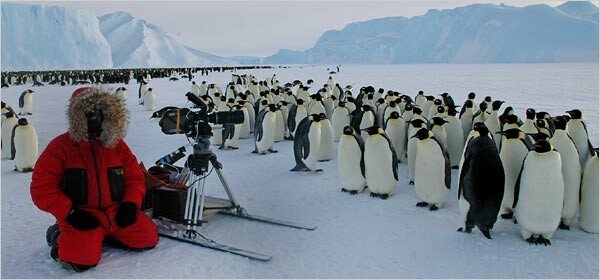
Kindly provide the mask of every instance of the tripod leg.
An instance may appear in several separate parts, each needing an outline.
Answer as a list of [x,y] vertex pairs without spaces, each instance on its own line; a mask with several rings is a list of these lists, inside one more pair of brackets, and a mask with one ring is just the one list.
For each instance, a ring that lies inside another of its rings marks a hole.
[[[195,214],[194,225],[198,224],[199,225],[203,224],[202,223],[203,214],[204,208],[204,201],[205,183],[205,179],[201,179],[202,183],[200,189],[200,193],[196,195],[196,201],[195,206],[196,206],[195,210]],[[200,185],[200,181],[199,181],[195,183],[197,184],[195,185]]]
[[[231,202],[233,207],[235,207],[238,211],[242,209],[240,205],[236,200],[222,172],[221,173],[221,168],[217,168],[221,164],[217,162],[218,166],[212,160],[211,162],[215,168],[216,171],[219,179],[223,186],[226,192],[228,197]],[[216,161],[216,158],[213,160]]]

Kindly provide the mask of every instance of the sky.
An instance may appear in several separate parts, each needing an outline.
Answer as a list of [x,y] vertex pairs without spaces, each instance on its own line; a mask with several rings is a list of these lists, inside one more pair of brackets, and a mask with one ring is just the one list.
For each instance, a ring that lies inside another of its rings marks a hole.
[[[118,11],[125,11],[137,18],[145,20],[158,26],[172,35],[182,43],[196,49],[220,56],[253,56],[264,57],[272,55],[280,49],[305,50],[313,47],[320,36],[327,30],[340,30],[349,23],[377,18],[396,16],[412,17],[424,14],[430,9],[450,9],[476,3],[503,3],[513,6],[524,6],[543,3],[552,6],[558,6],[566,1],[507,0],[503,1],[437,0],[433,1],[401,0],[346,1],[336,0],[318,1],[314,0],[294,1],[282,0],[278,1],[236,0],[206,1],[200,0],[188,1],[52,1],[10,1],[31,4],[59,6],[88,10],[99,16]],[[593,2],[598,5],[598,0]]]

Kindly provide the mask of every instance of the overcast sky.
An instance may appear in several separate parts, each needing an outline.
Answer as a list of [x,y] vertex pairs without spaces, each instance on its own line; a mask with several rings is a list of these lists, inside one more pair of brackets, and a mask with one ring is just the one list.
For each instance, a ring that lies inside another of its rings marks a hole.
[[146,1],[12,1],[32,4],[55,5],[88,10],[99,16],[117,11],[125,11],[137,18],[146,20],[158,26],[171,34],[181,42],[191,47],[220,56],[268,56],[283,48],[295,50],[305,50],[312,47],[323,32],[333,29],[339,30],[349,23],[377,18],[395,16],[411,17],[421,15],[431,9],[449,9],[476,3],[503,3],[514,6],[523,6],[544,3],[554,7],[566,1],[538,1],[534,0],[500,1],[439,0],[435,1],[402,0],[346,1],[337,0],[319,1],[312,0],[298,1],[239,1],[228,0],[214,1]]

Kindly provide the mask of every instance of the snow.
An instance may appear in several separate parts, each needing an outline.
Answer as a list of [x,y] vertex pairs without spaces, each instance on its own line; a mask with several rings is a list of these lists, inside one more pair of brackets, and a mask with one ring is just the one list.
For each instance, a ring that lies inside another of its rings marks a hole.
[[[457,203],[457,170],[452,170],[452,188],[440,210],[434,213],[414,206],[418,199],[413,187],[408,185],[406,164],[399,165],[399,181],[393,196],[386,200],[372,198],[366,193],[351,196],[340,192],[338,185],[337,160],[317,164],[326,171],[319,173],[294,173],[289,171],[294,165],[291,141],[274,143],[279,153],[262,156],[250,153],[254,148],[253,139],[240,139],[240,150],[222,151],[212,147],[224,166],[223,172],[237,199],[250,213],[317,226],[315,231],[300,230],[221,216],[209,221],[200,231],[215,241],[272,255],[272,261],[262,262],[162,238],[154,250],[143,252],[128,252],[104,246],[101,264],[89,271],[77,274],[62,269],[50,258],[44,235],[55,218],[33,206],[29,193],[30,173],[14,173],[11,160],[1,160],[2,278],[593,278],[598,279],[598,235],[585,233],[574,223],[570,231],[557,230],[549,247],[530,245],[521,238],[518,225],[499,219],[491,233],[493,240],[487,240],[476,228],[470,235],[455,231],[462,226]],[[513,106],[522,119],[527,107],[548,111],[551,115],[562,114],[567,110],[578,108],[584,112],[593,145],[598,146],[599,95],[598,64],[541,64],[481,65],[343,65],[334,79],[343,86],[350,84],[357,90],[364,85],[397,90],[413,97],[421,88],[428,94],[450,93],[458,104],[463,104],[468,92],[475,91],[479,102],[487,95],[506,101],[505,106]],[[136,103],[138,84],[127,84],[130,119],[126,140],[137,157],[148,166],[162,156],[187,143],[184,136],[162,134],[156,121],[148,119],[151,114]],[[47,86],[34,88],[34,115],[28,117],[38,133],[41,152],[49,141],[67,129],[65,113],[67,101],[76,86]],[[326,66],[296,66],[292,67],[241,71],[236,74],[251,73],[262,79],[276,74],[281,85],[288,81],[314,79],[316,85],[324,84],[329,76]],[[182,79],[175,82],[159,79],[149,81],[157,96],[159,107],[186,105],[185,95],[192,83]],[[31,85],[2,89],[2,100],[16,108],[19,94]],[[231,78],[230,71],[196,78],[197,82],[205,80],[223,87]],[[207,177],[208,194],[225,197],[216,175]],[[123,85],[107,85],[113,89]],[[319,85],[308,90],[313,93]]]

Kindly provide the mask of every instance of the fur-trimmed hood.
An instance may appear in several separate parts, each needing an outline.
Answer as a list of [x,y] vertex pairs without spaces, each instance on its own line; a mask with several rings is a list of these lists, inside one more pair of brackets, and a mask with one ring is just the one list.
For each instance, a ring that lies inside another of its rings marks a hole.
[[126,109],[118,99],[107,89],[87,87],[78,89],[74,92],[70,100],[67,111],[67,116],[69,124],[69,133],[72,140],[76,142],[84,141],[88,139],[88,131],[86,113],[96,109],[102,111],[103,115],[103,120],[101,126],[101,134],[98,138],[105,147],[111,148],[115,147],[119,140],[125,136],[128,119],[128,113]]

